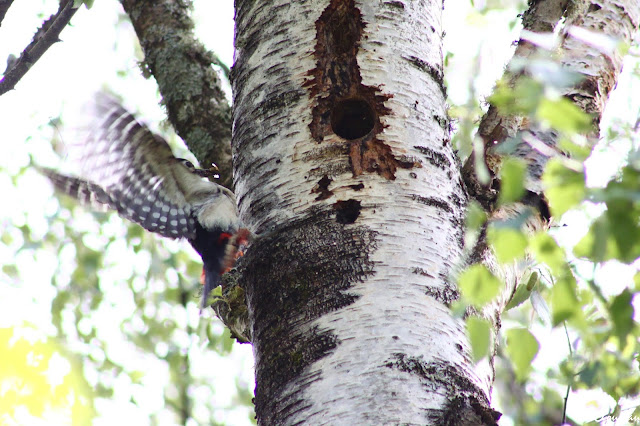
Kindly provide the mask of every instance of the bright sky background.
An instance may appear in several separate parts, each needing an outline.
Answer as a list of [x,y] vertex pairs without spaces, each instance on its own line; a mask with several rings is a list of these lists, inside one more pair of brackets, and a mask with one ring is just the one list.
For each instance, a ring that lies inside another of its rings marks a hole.
[[[57,205],[50,187],[36,171],[29,171],[19,181],[17,190],[10,179],[28,164],[30,154],[42,165],[59,167],[60,159],[50,146],[54,135],[47,122],[63,113],[65,123],[73,123],[74,111],[106,83],[125,98],[125,106],[135,111],[156,131],[165,116],[158,102],[156,81],[143,79],[138,69],[136,51],[129,22],[118,18],[122,8],[116,0],[96,0],[92,9],[81,8],[61,35],[62,42],[53,46],[22,80],[14,91],[0,97],[3,154],[0,159],[0,191],[4,201],[0,205],[0,233],[12,233],[12,227],[27,223],[36,235],[45,235],[47,223],[41,216],[55,213]],[[449,96],[454,103],[465,103],[470,76],[478,74],[473,84],[481,96],[488,96],[512,52],[511,41],[517,39],[520,27],[509,30],[507,23],[516,15],[512,12],[492,13],[485,16],[473,12],[468,2],[461,1],[452,9],[449,2],[445,9],[446,49],[455,53],[447,79]],[[35,260],[26,256],[17,259],[7,258],[13,253],[0,243],[0,264],[16,262],[23,271],[21,283],[6,283],[0,271],[0,327],[14,326],[26,321],[36,324],[44,333],[54,333],[49,311],[54,295],[48,283],[58,261],[52,253]],[[158,409],[167,372],[148,359],[140,358],[132,362],[144,370],[159,368],[148,376],[143,389],[133,390],[128,382],[116,387],[116,395],[112,401],[100,401],[98,425],[121,423],[147,425],[146,411]],[[236,345],[231,357],[221,357],[205,348],[203,342],[194,342],[191,350],[194,372],[214,369],[217,393],[211,397],[228,406],[232,403],[225,389],[234,389],[237,378],[253,389],[253,363],[250,345]],[[231,64],[233,56],[233,0],[195,0],[196,35],[227,64]],[[32,1],[14,2],[0,29],[0,58],[19,53],[27,44],[42,20],[57,9],[57,1]],[[623,73],[603,123],[615,127],[615,120],[633,123],[640,112],[640,98],[629,93],[640,93],[640,82]],[[589,185],[602,185],[617,169],[613,160],[625,154],[630,147],[627,141],[619,141],[600,149],[602,157],[590,168]],[[553,365],[566,356],[564,331],[560,330],[542,348],[535,362],[541,365]],[[605,413],[611,402],[597,395],[587,397],[599,401],[588,408],[569,406],[569,414],[580,420],[591,420]],[[633,270],[614,264],[601,269],[596,273],[615,277],[609,289],[615,294],[630,281]],[[568,240],[579,238],[586,229],[586,217],[595,212],[582,212],[565,218],[574,228],[561,230]],[[148,258],[125,259],[112,252],[112,261],[120,266],[121,273],[148,265]],[[221,414],[219,421],[232,425],[248,424],[245,411],[230,409]],[[105,312],[103,334],[113,340],[120,333]],[[135,352],[125,341],[114,350],[121,351],[123,357],[132,357]],[[191,250],[188,243],[169,243],[170,250]],[[132,391],[145,401],[136,407],[128,401]],[[73,225],[90,231],[95,225],[91,219]],[[549,330],[539,329],[534,332],[540,341],[550,335]],[[62,251],[59,256],[73,264],[74,253]],[[198,324],[197,309],[183,321]],[[120,221],[114,216],[108,222],[117,234]],[[626,61],[626,69],[639,65],[637,56]],[[471,59],[479,49],[482,59],[477,64]],[[49,11],[43,16],[38,15],[44,2]],[[116,78],[117,71],[126,71],[127,78]],[[100,245],[89,236],[86,243]],[[20,213],[11,207],[21,205]]]

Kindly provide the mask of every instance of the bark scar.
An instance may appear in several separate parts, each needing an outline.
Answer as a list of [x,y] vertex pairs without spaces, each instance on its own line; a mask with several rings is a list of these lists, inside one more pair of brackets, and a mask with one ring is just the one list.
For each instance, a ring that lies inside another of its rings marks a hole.
[[316,67],[307,73],[311,78],[304,83],[314,104],[312,111],[312,120],[309,126],[313,138],[320,144],[327,135],[335,134],[348,141],[349,145],[348,153],[350,166],[354,177],[367,173],[376,173],[389,180],[395,180],[395,173],[398,168],[410,168],[417,167],[415,163],[399,161],[389,146],[377,137],[387,125],[383,124],[381,118],[391,114],[391,110],[383,104],[393,95],[383,93],[379,87],[363,85],[357,59],[357,54],[365,25],[361,12],[355,5],[355,0],[332,0],[316,22],[316,44],[314,52]]

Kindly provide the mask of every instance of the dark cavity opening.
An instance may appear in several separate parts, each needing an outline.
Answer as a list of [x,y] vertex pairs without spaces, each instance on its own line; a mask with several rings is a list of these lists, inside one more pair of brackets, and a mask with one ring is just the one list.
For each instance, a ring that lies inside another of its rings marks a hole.
[[361,205],[360,201],[349,199],[350,200],[340,201],[336,202],[333,207],[336,212],[336,222],[343,224],[347,224],[354,223],[358,217],[361,209]]
[[375,117],[372,109],[366,101],[358,99],[345,99],[337,103],[333,109],[331,116],[331,126],[334,133],[347,140],[351,140],[360,138],[368,134],[373,129]]

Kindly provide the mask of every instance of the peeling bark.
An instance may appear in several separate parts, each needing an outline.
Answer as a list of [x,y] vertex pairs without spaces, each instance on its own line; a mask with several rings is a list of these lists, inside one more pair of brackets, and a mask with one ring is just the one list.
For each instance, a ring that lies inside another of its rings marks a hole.
[[332,0],[316,22],[316,43],[314,51],[317,66],[307,73],[312,78],[302,85],[308,89],[308,95],[316,101],[312,111],[312,120],[309,126],[313,138],[318,142],[323,142],[325,136],[335,134],[348,141],[349,161],[354,178],[366,172],[375,172],[387,179],[395,179],[395,173],[398,167],[406,168],[419,167],[419,162],[403,161],[395,158],[390,149],[378,136],[384,128],[382,121],[391,111],[384,104],[392,96],[383,93],[380,87],[364,85],[357,60],[358,51],[365,26],[360,11],[355,5],[354,0]]

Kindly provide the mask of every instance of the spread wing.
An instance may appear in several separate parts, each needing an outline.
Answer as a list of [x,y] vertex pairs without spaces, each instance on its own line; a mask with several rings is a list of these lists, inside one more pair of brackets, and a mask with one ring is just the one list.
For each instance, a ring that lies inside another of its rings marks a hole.
[[[105,94],[99,94],[94,105],[94,121],[81,141],[70,146],[70,155],[80,164],[81,178],[62,175],[50,170],[44,171],[58,189],[87,204],[100,207],[107,206],[126,218],[141,225],[148,230],[170,238],[195,238],[196,226],[192,208],[186,197],[185,184],[206,185],[200,177],[195,175],[179,160],[175,158],[167,142],[138,121],[114,99]],[[219,186],[207,181],[209,185]]]

